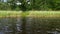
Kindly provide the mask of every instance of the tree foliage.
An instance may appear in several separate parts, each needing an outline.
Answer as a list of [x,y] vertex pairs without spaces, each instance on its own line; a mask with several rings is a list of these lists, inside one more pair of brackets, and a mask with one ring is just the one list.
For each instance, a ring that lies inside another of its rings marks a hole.
[[[4,7],[8,7],[9,9],[14,10],[24,10],[22,11],[31,10],[60,10],[60,0],[9,0],[7,3],[4,3],[0,2],[0,7],[1,5],[0,10],[4,10],[3,6]],[[17,1],[20,1],[18,2],[22,4],[21,5],[17,5],[17,3],[16,5]],[[9,10],[7,8],[4,9]],[[9,8],[9,7],[10,7],[11,8]]]

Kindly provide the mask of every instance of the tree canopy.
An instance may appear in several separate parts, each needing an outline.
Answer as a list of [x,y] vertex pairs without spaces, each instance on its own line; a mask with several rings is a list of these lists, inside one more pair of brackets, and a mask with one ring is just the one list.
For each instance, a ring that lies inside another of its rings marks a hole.
[[[0,10],[21,10],[25,11],[30,10],[60,10],[60,0],[9,0],[6,2],[0,2]],[[17,5],[18,4],[20,5]],[[3,8],[4,7],[6,8]]]

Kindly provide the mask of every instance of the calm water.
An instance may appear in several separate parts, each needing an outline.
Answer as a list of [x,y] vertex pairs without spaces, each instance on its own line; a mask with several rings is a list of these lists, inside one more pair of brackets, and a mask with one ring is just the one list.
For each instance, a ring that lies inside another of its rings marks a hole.
[[[53,28],[55,28],[54,26],[56,26],[57,29],[57,25],[55,23],[58,23],[58,27],[60,25],[59,23],[60,23],[60,19],[41,19],[41,18],[30,18],[30,17],[25,18],[25,25],[22,25],[23,24],[22,18],[0,18],[0,34],[22,34],[25,33],[25,34],[59,34],[60,31],[57,30],[56,29],[55,30]],[[52,29],[50,31],[49,28],[50,28],[50,26],[51,26]],[[23,29],[23,27],[26,27]],[[52,22],[53,24],[51,24]],[[53,25],[52,27],[51,25]],[[50,25],[49,24],[50,24]],[[48,28],[48,29],[47,28]],[[24,32],[25,31],[25,32]]]

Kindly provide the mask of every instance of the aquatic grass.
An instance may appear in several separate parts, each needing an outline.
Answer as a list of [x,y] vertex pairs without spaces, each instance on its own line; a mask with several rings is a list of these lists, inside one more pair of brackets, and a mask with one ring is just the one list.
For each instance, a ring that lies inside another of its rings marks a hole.
[[0,11],[0,17],[3,16],[1,17],[12,16],[21,16],[21,13],[23,12],[19,11],[20,12],[14,11]]
[[60,18],[60,12],[58,11],[37,11],[33,12],[29,12],[29,17],[37,17],[48,18]]
[[60,12],[58,11],[28,11],[24,12],[20,11],[0,11],[0,18],[2,15],[2,17],[6,16],[10,16],[14,17],[15,16],[19,16],[30,17],[34,17],[47,18],[51,18],[49,17],[54,18],[60,18]]

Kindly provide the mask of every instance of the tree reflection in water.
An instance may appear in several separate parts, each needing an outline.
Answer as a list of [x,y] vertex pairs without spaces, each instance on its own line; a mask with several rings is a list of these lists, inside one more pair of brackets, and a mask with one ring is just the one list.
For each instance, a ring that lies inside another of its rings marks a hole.
[[[21,18],[0,18],[0,34],[13,34],[14,33],[14,34],[22,34],[22,21]],[[28,17],[26,18],[26,27],[25,28],[26,28],[26,34],[33,34],[34,33],[34,34],[41,34],[41,32],[43,33],[45,27],[46,28],[46,26],[43,26],[43,23],[45,25],[51,22],[50,19],[39,19],[39,18],[36,18],[36,19],[35,18],[30,18],[30,17]],[[46,30],[47,34],[60,34],[60,31],[58,32],[58,30],[55,30],[55,31],[48,31]],[[57,21],[59,21],[60,22],[60,20],[57,20],[54,23],[57,22],[58,23]],[[45,31],[44,34],[45,34]],[[41,27],[43,27],[41,28]],[[41,29],[43,29],[41,30]],[[52,19],[53,20],[53,19]],[[49,22],[48,22],[49,21]],[[48,23],[47,22],[48,22]],[[46,23],[46,24],[45,23]],[[50,26],[49,27],[50,27]],[[42,30],[43,30],[43,31]]]

